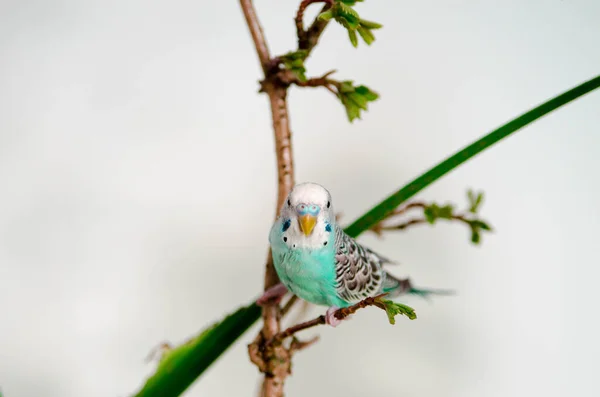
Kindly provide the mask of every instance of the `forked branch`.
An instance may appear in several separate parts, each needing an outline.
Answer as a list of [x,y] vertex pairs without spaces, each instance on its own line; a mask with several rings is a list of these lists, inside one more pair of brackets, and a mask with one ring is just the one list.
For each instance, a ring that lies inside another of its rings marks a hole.
[[[477,212],[482,200],[483,195],[475,196],[469,191],[470,207],[469,211],[456,212],[453,206],[449,204],[441,206],[434,203],[416,202],[409,203],[395,210],[388,216],[370,229],[374,233],[381,237],[384,231],[404,230],[412,226],[422,224],[433,224],[439,219],[443,219],[451,221],[458,221],[468,226],[471,230],[471,239],[473,243],[479,243],[481,231],[492,231],[491,227],[477,216]],[[420,217],[414,217],[407,220],[401,220],[395,219],[407,213],[413,209],[422,209],[424,216]]]
[[304,29],[304,12],[309,5],[315,3],[325,3],[320,13],[324,12],[330,9],[334,2],[333,0],[303,0],[300,5],[295,19],[298,41],[298,50],[307,50],[307,56],[308,56],[317,43],[321,35],[328,23],[328,21],[316,18],[307,30]]

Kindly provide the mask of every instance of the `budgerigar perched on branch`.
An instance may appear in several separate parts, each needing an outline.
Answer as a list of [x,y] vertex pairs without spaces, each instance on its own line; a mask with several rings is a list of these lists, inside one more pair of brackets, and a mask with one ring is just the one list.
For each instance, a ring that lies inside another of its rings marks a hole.
[[406,293],[422,294],[428,291],[413,289],[408,280],[395,279],[383,269],[383,265],[392,262],[384,257],[361,245],[343,231],[336,221],[330,193],[323,186],[313,183],[303,183],[295,186],[289,194],[269,235],[275,269],[282,283],[268,289],[258,301],[260,305],[272,299],[280,299],[288,290],[304,300],[319,305],[329,306],[326,315],[326,323],[335,327],[341,321],[333,315],[340,308],[350,306],[366,298],[388,293],[391,297]]

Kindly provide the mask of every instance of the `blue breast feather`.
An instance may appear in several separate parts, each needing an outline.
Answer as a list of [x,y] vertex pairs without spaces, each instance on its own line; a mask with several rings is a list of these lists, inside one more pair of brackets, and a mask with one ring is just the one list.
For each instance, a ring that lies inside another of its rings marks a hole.
[[290,291],[306,301],[319,305],[345,307],[349,305],[338,296],[335,286],[335,251],[333,246],[334,234],[330,235],[328,245],[318,249],[290,248],[283,240],[282,231],[285,226],[285,221],[280,225],[274,225],[270,234],[270,238],[275,268],[281,281]]

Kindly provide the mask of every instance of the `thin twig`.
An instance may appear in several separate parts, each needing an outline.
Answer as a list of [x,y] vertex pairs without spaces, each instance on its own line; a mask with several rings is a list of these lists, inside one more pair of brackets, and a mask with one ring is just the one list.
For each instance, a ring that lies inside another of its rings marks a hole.
[[338,84],[338,82],[334,80],[328,79],[329,76],[336,72],[336,70],[332,70],[319,77],[311,78],[304,81],[297,79],[293,81],[296,85],[303,87],[317,87],[334,85],[334,86]]
[[322,77],[311,78],[304,81],[294,78],[291,82],[301,87],[312,87],[310,88],[319,87],[325,87],[329,91],[336,96],[339,96],[339,90],[340,82],[336,80],[331,79],[327,78],[332,74],[336,72],[336,70],[333,70],[326,73]]
[[[369,230],[371,230],[380,237],[383,231],[402,230],[406,229],[411,226],[422,224],[429,223],[426,218],[414,218],[407,221],[395,224],[387,225],[382,222],[379,223]],[[446,218],[440,218],[438,219],[452,220],[456,220],[469,225],[471,224],[471,220],[467,219],[466,214],[458,214],[456,215],[452,215],[450,219]]]
[[[271,345],[282,341],[300,331],[326,323],[326,319],[325,315],[321,315],[313,319],[293,326],[292,326],[281,332],[275,335],[272,339],[267,342],[267,345]],[[370,306],[376,306],[384,310],[385,310],[385,305],[379,300],[384,296],[388,294],[381,294],[374,297],[367,298],[351,306],[337,310],[334,314],[335,317],[340,320],[344,319],[358,310]]]
[[[428,223],[428,221],[424,218],[416,218],[399,224],[391,225],[385,225],[380,227],[379,230],[403,230],[412,225]],[[460,214],[456,215],[452,215],[450,219],[444,218],[439,219],[452,220],[456,220],[468,225],[472,224],[470,220],[466,218],[464,214]]]
[[379,224],[372,228],[372,229],[376,234],[380,235],[382,231],[403,230],[411,226],[427,223],[427,220],[424,218],[415,218],[398,224],[392,225],[383,225]]
[[390,217],[399,215],[403,214],[412,209],[417,208],[423,208],[423,209],[427,207],[427,204],[423,202],[411,202],[402,207],[398,208],[399,209],[394,210],[394,212],[387,217],[389,219]]
[[280,312],[281,317],[284,317],[289,311],[296,302],[297,302],[298,298],[296,295],[292,295],[290,298],[283,307]]
[[[298,45],[298,49],[305,50],[310,54],[314,48],[317,44],[320,37],[329,22],[318,18],[318,15],[311,25],[306,31],[306,33],[302,39],[299,36]],[[324,12],[330,9],[333,4],[333,0],[328,0],[319,13],[319,14]]]
[[319,2],[324,2],[324,0],[303,0],[300,5],[297,12],[295,19],[296,28],[297,32],[297,35],[299,42],[306,40],[306,36],[307,32],[304,29],[303,18],[304,20],[304,13],[307,7],[311,4]]
[[290,353],[293,354],[298,351],[302,350],[312,345],[318,341],[320,336],[316,336],[307,341],[301,341],[294,337],[290,345]]
[[270,61],[270,54],[262,28],[258,19],[256,13],[252,0],[240,0],[240,4],[247,24],[249,29],[264,73],[267,75]]
[[274,336],[268,343],[269,345],[273,343],[281,341],[290,336],[291,336],[297,332],[319,325],[326,323],[326,319],[325,315],[320,315],[318,317],[308,321],[294,325],[279,333]]

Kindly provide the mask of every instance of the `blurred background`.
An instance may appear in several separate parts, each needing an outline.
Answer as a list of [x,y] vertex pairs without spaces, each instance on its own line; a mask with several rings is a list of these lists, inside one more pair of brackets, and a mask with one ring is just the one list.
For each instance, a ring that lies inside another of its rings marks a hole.
[[[257,94],[260,68],[237,1],[3,1],[0,12],[0,388],[6,397],[41,396],[127,396],[137,391],[156,365],[143,362],[150,350],[165,339],[176,344],[259,294],[276,195],[275,159],[267,98]],[[410,276],[418,286],[456,289],[459,295],[427,302],[416,298],[403,300],[417,309],[418,321],[400,320],[392,327],[378,310],[363,310],[338,329],[314,328],[302,336],[321,334],[321,342],[296,356],[287,395],[404,396],[598,396],[599,319],[597,315],[599,268],[598,238],[600,189],[600,92],[594,92],[517,133],[422,192],[417,198],[466,205],[467,188],[484,189],[487,198],[480,213],[496,230],[483,236],[482,246],[472,246],[465,226],[441,222],[435,227],[421,226],[380,239],[368,232],[359,241],[402,263],[393,274]],[[290,106],[297,181],[316,181],[330,189],[344,224],[449,154],[537,104],[592,77],[600,72],[600,3],[594,0],[504,1],[502,5],[472,1],[369,1],[356,7],[363,17],[383,24],[372,47],[352,48],[342,27],[331,24],[307,64],[309,76],[338,68],[337,78],[368,85],[382,94],[360,121],[348,124],[342,105],[325,89],[291,89]],[[258,370],[247,361],[246,346],[256,334],[256,325],[187,392],[186,396],[253,396],[258,388]],[[293,18],[299,1],[255,1],[273,55],[296,48]],[[320,7],[312,6],[306,17],[313,17]],[[313,308],[308,315],[320,314],[325,308]]]

